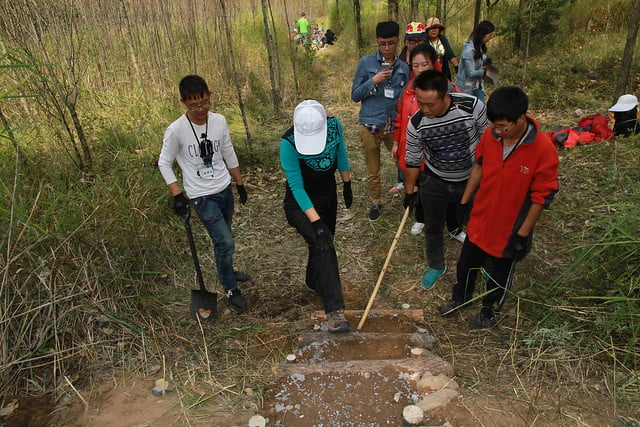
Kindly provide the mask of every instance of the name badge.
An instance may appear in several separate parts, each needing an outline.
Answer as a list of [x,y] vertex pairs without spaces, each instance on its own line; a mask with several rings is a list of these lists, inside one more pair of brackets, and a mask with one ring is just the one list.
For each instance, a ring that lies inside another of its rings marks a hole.
[[200,168],[197,172],[197,175],[201,178],[212,178],[214,174],[213,168],[211,167],[206,167],[201,169]]
[[384,90],[384,94],[386,98],[394,99],[394,88],[390,86],[385,86]]

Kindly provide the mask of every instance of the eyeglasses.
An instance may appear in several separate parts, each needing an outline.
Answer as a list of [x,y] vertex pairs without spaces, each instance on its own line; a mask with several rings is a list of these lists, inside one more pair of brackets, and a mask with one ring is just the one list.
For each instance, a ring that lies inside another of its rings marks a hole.
[[196,104],[186,105],[189,111],[194,112],[195,112],[201,109],[205,110],[209,108],[210,108],[211,105],[210,100],[208,100],[202,103],[198,104]]
[[389,47],[393,47],[397,45],[397,41],[391,41],[389,42],[381,42],[377,43],[378,47],[381,48]]
[[425,41],[425,39],[408,39],[404,41],[407,43],[405,44],[416,45],[423,44]]

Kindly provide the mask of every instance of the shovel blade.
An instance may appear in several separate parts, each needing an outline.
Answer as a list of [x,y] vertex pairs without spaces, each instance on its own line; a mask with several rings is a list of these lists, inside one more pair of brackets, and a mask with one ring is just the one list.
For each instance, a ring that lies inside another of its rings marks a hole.
[[214,322],[216,316],[217,306],[217,293],[210,292],[206,290],[199,290],[191,290],[191,312],[193,319],[204,324],[210,324]]

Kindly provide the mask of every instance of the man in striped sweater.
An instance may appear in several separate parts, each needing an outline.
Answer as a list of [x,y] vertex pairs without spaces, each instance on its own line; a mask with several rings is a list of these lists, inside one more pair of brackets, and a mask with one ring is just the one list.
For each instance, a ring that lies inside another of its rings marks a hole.
[[[415,94],[419,109],[411,118],[407,127],[406,159],[405,207],[413,206],[418,195],[414,190],[422,162],[425,162],[425,173],[420,185],[419,195],[425,214],[426,256],[429,266],[422,280],[422,288],[431,289],[446,269],[444,255],[444,227],[446,219],[447,207],[450,202],[460,204],[470,173],[474,165],[474,153],[480,137],[488,126],[485,105],[475,97],[460,93],[448,93],[448,82],[444,74],[435,70],[428,70],[416,77],[414,85]],[[460,216],[464,217],[464,210],[460,208]]]

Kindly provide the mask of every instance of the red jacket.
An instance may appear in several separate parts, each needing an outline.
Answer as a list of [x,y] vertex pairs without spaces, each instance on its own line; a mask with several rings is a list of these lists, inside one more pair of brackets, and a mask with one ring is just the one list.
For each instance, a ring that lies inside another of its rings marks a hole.
[[482,136],[475,152],[476,161],[482,168],[482,175],[479,188],[475,196],[467,230],[470,241],[492,256],[502,258],[513,257],[508,244],[511,236],[520,228],[532,203],[541,204],[548,207],[558,189],[558,174],[559,158],[555,147],[547,135],[540,132],[538,123],[527,115],[528,122],[535,127],[503,162],[503,145],[493,132],[493,127],[489,127]]

